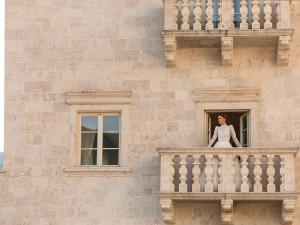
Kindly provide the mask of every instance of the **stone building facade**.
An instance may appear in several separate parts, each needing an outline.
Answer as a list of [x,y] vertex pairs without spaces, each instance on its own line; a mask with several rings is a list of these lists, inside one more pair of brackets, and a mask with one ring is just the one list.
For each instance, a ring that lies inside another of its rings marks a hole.
[[[0,225],[161,225],[166,224],[187,225],[212,224],[258,225],[300,224],[300,203],[297,199],[299,187],[300,160],[297,155],[300,137],[300,1],[295,0],[267,1],[237,1],[109,0],[6,0],[5,139],[4,166],[0,173]],[[215,116],[221,112],[227,112],[244,148],[216,149],[206,147],[215,125]],[[234,170],[236,156],[239,164],[239,177],[235,179]],[[216,171],[219,177],[212,177]]]

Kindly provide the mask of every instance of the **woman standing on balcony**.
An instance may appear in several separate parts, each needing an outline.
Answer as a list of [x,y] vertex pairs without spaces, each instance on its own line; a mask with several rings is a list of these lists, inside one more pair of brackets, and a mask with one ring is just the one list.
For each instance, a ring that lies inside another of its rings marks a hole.
[[211,147],[212,145],[216,140],[218,137],[218,140],[216,144],[213,146],[216,148],[232,148],[232,146],[230,143],[230,138],[231,136],[233,140],[237,147],[241,147],[241,145],[236,136],[236,134],[233,126],[231,125],[227,125],[226,122],[227,118],[226,114],[222,114],[218,115],[218,121],[220,125],[221,126],[216,126],[214,132],[213,136],[210,141],[208,145],[208,147]]
[[[232,146],[230,143],[230,138],[231,136],[234,142],[237,147],[242,147],[236,136],[236,134],[233,126],[231,125],[227,125],[226,122],[227,118],[226,114],[222,114],[218,115],[218,122],[221,126],[216,126],[214,132],[213,136],[210,141],[207,147],[211,147],[212,145],[216,140],[218,138],[217,142],[214,146],[214,148],[232,148]],[[240,159],[236,157],[234,158],[235,172],[235,189],[237,192],[240,188],[241,183],[240,164]],[[219,163],[219,159],[216,157],[214,157],[214,161],[213,180],[214,191],[218,191],[219,181],[219,175],[218,171]]]

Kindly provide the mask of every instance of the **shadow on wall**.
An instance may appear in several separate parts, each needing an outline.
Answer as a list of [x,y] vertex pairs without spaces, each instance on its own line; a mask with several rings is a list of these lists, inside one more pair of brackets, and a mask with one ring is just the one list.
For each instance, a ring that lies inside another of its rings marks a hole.
[[3,168],[3,152],[0,152],[0,169]]

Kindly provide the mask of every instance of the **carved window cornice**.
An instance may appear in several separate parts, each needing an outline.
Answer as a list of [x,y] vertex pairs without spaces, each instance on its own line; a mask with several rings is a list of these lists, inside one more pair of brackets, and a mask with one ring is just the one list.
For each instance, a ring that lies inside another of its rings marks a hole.
[[207,102],[205,103],[214,102],[259,102],[260,98],[260,90],[258,89],[208,89],[206,90],[195,91],[193,92],[194,96],[194,100],[196,103]]
[[66,103],[72,105],[76,104],[79,105],[92,105],[111,104],[129,104],[130,102],[130,97],[132,96],[132,92],[130,91],[119,91],[115,92],[109,91],[84,91],[80,92],[67,92],[66,95]]

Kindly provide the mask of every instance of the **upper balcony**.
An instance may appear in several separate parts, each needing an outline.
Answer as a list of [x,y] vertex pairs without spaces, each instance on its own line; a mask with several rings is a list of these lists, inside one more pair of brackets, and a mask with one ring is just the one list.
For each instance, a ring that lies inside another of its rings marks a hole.
[[289,51],[290,43],[293,31],[290,26],[290,4],[291,0],[164,0],[164,29],[162,32],[165,48],[165,55],[168,67],[176,65],[176,51],[178,42],[183,43],[188,42],[188,46],[220,46],[222,51],[222,65],[232,65],[233,47],[236,38],[244,43],[259,43],[265,45],[277,45],[277,62],[281,65],[287,65],[289,60]]
[[282,219],[283,224],[292,224],[294,215],[295,203],[299,193],[295,191],[295,177],[294,158],[299,148],[234,148],[230,149],[214,148],[170,148],[168,149],[158,149],[161,159],[160,191],[155,194],[159,198],[165,223],[170,224],[175,223],[174,207],[174,203],[178,201],[220,201],[221,205],[221,218],[224,224],[232,224],[233,204],[234,201],[282,201]]

